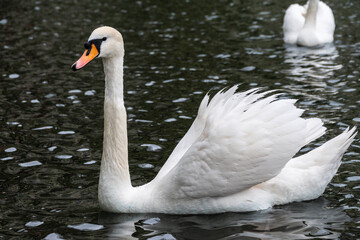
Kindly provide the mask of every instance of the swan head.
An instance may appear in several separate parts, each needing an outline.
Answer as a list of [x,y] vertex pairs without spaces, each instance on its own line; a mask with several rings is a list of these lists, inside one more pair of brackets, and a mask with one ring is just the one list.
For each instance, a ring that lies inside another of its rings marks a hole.
[[108,26],[104,26],[96,29],[92,32],[88,40],[84,45],[85,51],[78,61],[73,64],[71,68],[75,71],[79,70],[82,68],[94,59],[98,57],[102,58],[106,58],[123,57],[125,52],[124,51],[124,45],[122,36],[120,32],[113,28]]

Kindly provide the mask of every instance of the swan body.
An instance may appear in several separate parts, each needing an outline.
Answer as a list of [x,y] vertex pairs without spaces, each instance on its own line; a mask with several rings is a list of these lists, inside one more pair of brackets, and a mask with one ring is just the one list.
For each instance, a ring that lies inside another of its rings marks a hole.
[[274,205],[317,198],[322,194],[339,167],[342,156],[355,137],[355,128],[347,129],[341,134],[317,148],[301,156],[294,158],[294,156],[302,147],[325,133],[322,121],[316,118],[305,119],[301,117],[303,111],[294,106],[295,100],[287,99],[279,99],[279,95],[254,89],[236,94],[236,86],[224,91],[220,91],[211,100],[207,94],[200,104],[197,116],[189,130],[178,144],[163,167],[152,181],[136,188],[131,185],[128,162],[126,114],[123,98],[123,68],[124,46],[121,34],[113,28],[102,27],[94,30],[85,46],[86,50],[81,58],[71,67],[77,71],[97,56],[103,58],[105,76],[104,129],[103,152],[100,172],[98,194],[100,206],[104,211],[130,213],[150,212],[180,214],[207,214],[234,211],[253,211],[269,208]]
[[323,2],[319,0],[309,0],[306,5],[302,6],[298,4],[294,4],[290,5],[285,14],[284,19],[283,27],[284,37],[284,42],[290,44],[297,44],[302,46],[311,47],[315,47],[323,45],[327,43],[333,42],[333,38],[335,27],[335,22],[333,14],[331,8],[329,7]]

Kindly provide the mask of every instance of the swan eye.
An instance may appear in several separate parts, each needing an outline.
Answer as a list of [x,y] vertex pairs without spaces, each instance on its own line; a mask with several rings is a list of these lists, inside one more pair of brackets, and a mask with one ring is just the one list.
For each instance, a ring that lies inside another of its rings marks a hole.
[[107,40],[107,37],[103,37],[102,40],[105,41]]

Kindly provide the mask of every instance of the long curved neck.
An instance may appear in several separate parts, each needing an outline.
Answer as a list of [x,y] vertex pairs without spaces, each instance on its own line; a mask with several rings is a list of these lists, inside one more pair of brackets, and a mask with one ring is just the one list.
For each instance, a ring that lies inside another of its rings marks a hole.
[[115,188],[119,191],[120,188],[124,190],[131,187],[131,183],[130,178],[128,162],[127,121],[126,110],[124,105],[123,94],[123,57],[118,57],[116,58],[103,59],[105,78],[105,89],[104,112],[104,128],[103,151],[100,174],[100,182],[99,189],[101,190]]
[[103,62],[105,77],[105,101],[109,99],[113,99],[115,98],[120,101],[123,101],[123,57],[115,57],[111,58],[105,58],[104,57]]
[[316,23],[316,17],[318,9],[319,0],[310,0],[309,3],[306,14],[305,22],[304,27],[315,27]]

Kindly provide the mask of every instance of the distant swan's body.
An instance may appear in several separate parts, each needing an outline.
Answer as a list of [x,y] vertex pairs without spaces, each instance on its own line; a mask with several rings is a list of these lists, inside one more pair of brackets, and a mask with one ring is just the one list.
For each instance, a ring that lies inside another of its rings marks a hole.
[[268,92],[262,93],[255,89],[240,93],[235,93],[237,86],[218,93],[210,100],[207,94],[200,104],[198,114],[191,127],[176,147],[167,161],[154,180],[142,186],[136,187],[131,186],[128,163],[126,112],[123,99],[123,66],[124,48],[121,34],[111,27],[102,27],[94,30],[85,46],[87,49],[84,54],[73,66],[74,71],[80,69],[97,56],[103,58],[105,77],[104,123],[104,140],[98,192],[100,206],[104,211],[129,213],[140,212],[151,212],[181,214],[206,214],[233,211],[251,211],[269,208],[274,205],[317,198],[321,195],[339,167],[342,156],[351,143],[355,135],[355,128],[348,130],[314,150],[296,158],[292,158],[304,145],[324,134],[325,130],[321,120],[316,118],[306,119],[301,117],[302,111],[294,106],[295,100],[278,99],[278,95],[272,95]]
[[331,9],[324,2],[317,0],[309,0],[307,4],[303,6],[296,4],[290,5],[285,14],[284,19],[283,27],[284,37],[284,42],[290,44],[297,44],[303,46],[310,47],[314,47],[324,45],[324,44],[333,42],[333,38],[335,27],[335,22],[333,14]]

